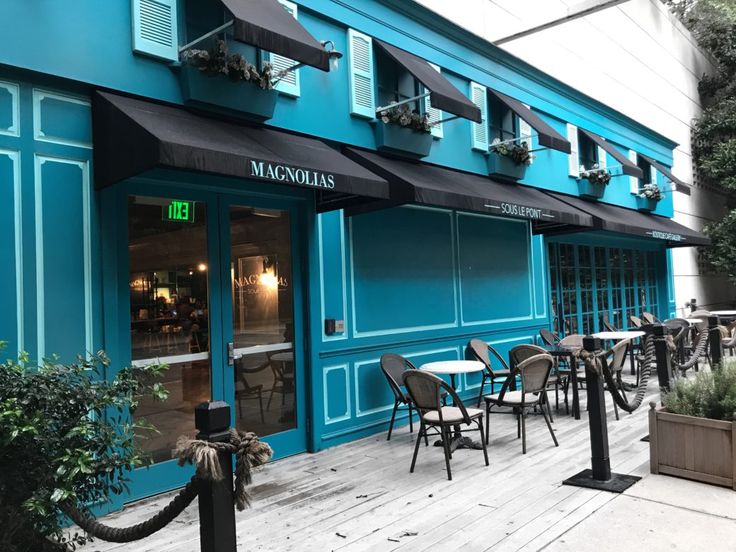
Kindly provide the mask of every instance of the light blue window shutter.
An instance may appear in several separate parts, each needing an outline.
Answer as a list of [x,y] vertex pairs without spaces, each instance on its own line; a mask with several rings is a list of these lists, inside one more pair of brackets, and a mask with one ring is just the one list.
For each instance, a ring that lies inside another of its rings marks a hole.
[[598,164],[600,169],[607,169],[607,153],[605,149],[599,146],[598,146],[597,150]]
[[[532,151],[533,147],[532,142],[532,135],[533,129],[527,122],[520,118],[518,118],[519,126],[519,131],[521,142],[526,143],[528,150]],[[523,104],[525,107],[530,108],[530,106],[526,104]],[[532,155],[530,163],[533,162],[533,155]]]
[[[442,124],[443,114],[441,110],[431,106],[430,96],[429,95],[424,98],[425,104],[425,111],[429,117],[429,122],[432,124],[431,129],[431,133],[435,138],[443,138],[443,129]],[[440,66],[430,63],[429,64],[432,68],[438,72],[441,72]],[[428,93],[430,91],[424,88],[424,93]]]
[[[295,97],[300,96],[300,82],[298,69],[293,69],[286,72],[285,76],[282,77],[274,87],[280,93]],[[262,51],[262,61],[271,63],[273,67],[272,75],[277,76],[279,72],[284,71],[297,64],[294,60],[274,53]],[[279,0],[279,3],[296,19],[298,19],[298,9],[297,5],[287,0]]]
[[650,179],[651,183],[656,185],[657,183],[657,172],[656,168],[652,165],[650,165]]
[[178,39],[177,0],[132,0],[133,48],[135,52],[170,61],[178,61]]
[[571,151],[568,157],[568,175],[579,179],[580,173],[579,151],[578,142],[578,128],[574,125],[567,123],[566,127],[567,133],[567,138],[571,145]]
[[486,87],[474,82],[470,82],[470,100],[480,109],[482,121],[478,123],[471,122],[471,132],[472,148],[486,152],[488,151],[489,144],[488,141],[488,122],[487,117],[488,113],[487,94]]
[[351,114],[369,118],[375,118],[374,81],[372,38],[352,29],[348,29],[348,55]]

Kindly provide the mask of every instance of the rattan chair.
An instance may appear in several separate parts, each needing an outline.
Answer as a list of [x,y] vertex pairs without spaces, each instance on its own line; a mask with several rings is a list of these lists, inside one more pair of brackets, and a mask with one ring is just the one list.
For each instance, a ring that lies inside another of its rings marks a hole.
[[642,320],[647,324],[656,324],[661,323],[654,315],[648,312],[642,312],[641,317]]
[[551,346],[555,345],[559,343],[561,339],[556,333],[549,330],[543,327],[540,331],[540,336],[545,344]]
[[629,316],[630,321],[635,328],[641,328],[643,324],[642,320],[640,318],[633,315]]
[[263,384],[250,385],[245,376],[245,372],[252,373],[258,372],[268,366],[268,362],[262,364],[254,370],[246,370],[241,367],[243,360],[242,358],[234,361],[236,369],[240,381],[235,381],[235,397],[238,408],[238,418],[243,421],[243,401],[258,399],[261,423],[264,423],[264,414],[262,393],[263,391]]
[[620,330],[608,320],[606,316],[602,316],[601,322],[606,331],[613,332],[617,332]]
[[691,327],[687,320],[681,318],[667,319],[663,323],[668,329],[677,349],[677,356],[680,363],[685,362],[685,353],[686,347],[689,347],[690,337],[692,333]]
[[[622,376],[623,368],[626,361],[627,355],[629,348],[633,343],[631,339],[626,339],[616,343],[608,353],[609,359],[609,370],[614,374],[616,385],[625,399],[626,397]],[[614,399],[613,404],[616,421],[619,420],[618,408]]]
[[408,370],[416,370],[415,366],[407,359],[400,355],[392,353],[388,353],[381,356],[380,361],[380,366],[383,373],[388,382],[394,397],[394,403],[387,439],[390,440],[395,420],[395,417],[398,410],[408,410],[410,432],[413,432],[413,410],[411,400],[401,387],[403,384],[403,374]]
[[[459,426],[464,425],[470,426],[476,424],[480,434],[485,465],[489,465],[487,450],[483,430],[483,411],[475,408],[466,408],[450,385],[436,375],[420,370],[408,370],[403,373],[403,382],[407,390],[408,395],[420,415],[420,430],[417,436],[411,465],[410,473],[414,472],[419,447],[423,436],[426,444],[428,428],[438,429],[441,434],[447,472],[448,480],[452,480],[450,461],[452,454],[450,448],[450,444],[454,434],[460,431]],[[452,399],[454,406],[442,406],[442,399],[443,391],[447,393]]]
[[[468,345],[468,351],[471,356],[485,365],[485,369],[483,372],[481,384],[477,402],[478,408],[481,402],[486,381],[490,381],[491,385],[491,392],[494,392],[494,384],[496,380],[501,380],[501,384],[511,372],[506,362],[496,349],[479,339],[471,339]],[[494,356],[501,368],[494,370],[489,353]]]
[[[530,344],[520,344],[512,348],[509,352],[509,358],[512,369],[520,364],[527,359],[540,354],[546,354],[547,352],[544,348]],[[556,408],[559,409],[559,389],[562,384],[564,387],[564,378],[559,377],[558,363],[554,363],[552,372],[548,380],[548,386],[554,387],[555,391]],[[545,402],[548,398],[545,392],[543,399]],[[550,418],[553,422],[551,410],[549,412]],[[567,404],[567,399],[565,396],[566,406]]]
[[[522,438],[522,452],[526,455],[526,417],[528,408],[539,407],[556,447],[559,445],[551,425],[547,410],[547,402],[544,398],[549,378],[554,362],[552,357],[548,354],[537,354],[524,360],[514,367],[499,393],[484,397],[488,413],[493,406],[511,406],[517,411],[517,436]],[[522,386],[520,391],[511,391],[510,386],[518,374]],[[486,414],[486,439],[489,440],[489,416]]]

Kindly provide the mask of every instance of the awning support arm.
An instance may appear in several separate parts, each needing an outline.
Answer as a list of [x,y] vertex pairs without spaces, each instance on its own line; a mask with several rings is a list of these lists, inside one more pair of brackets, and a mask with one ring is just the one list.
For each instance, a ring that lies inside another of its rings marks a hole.
[[186,50],[199,43],[223,31],[230,27],[234,24],[234,20],[232,20],[214,29],[192,41],[179,48],[179,54]]
[[376,114],[379,114],[381,111],[391,109],[398,106],[411,102],[430,96],[431,92],[427,92],[398,102],[392,103],[387,106],[376,107]]

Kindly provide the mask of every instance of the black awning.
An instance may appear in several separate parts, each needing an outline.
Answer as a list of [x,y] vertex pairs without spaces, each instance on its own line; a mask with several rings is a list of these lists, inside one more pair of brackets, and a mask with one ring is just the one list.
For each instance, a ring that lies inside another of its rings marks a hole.
[[640,168],[617,149],[614,145],[607,141],[602,137],[596,134],[581,128],[579,130],[599,146],[609,153],[613,157],[622,164],[622,172],[627,175],[639,178],[643,178],[643,172]]
[[234,18],[234,39],[239,41],[320,69],[329,72],[329,57],[323,46],[276,0],[220,0]]
[[534,188],[516,184],[502,184],[480,175],[462,172],[427,164],[415,163],[382,156],[372,152],[345,147],[345,154],[375,173],[387,179],[390,184],[391,204],[422,204],[483,213],[505,217],[527,219],[532,221],[536,233],[546,233],[570,231],[570,227],[592,227],[593,221],[591,216]]
[[402,66],[430,91],[430,102],[433,107],[470,120],[478,123],[482,121],[480,109],[454,86],[439,72],[432,68],[427,61],[408,52],[374,38],[373,42],[398,64]]
[[[198,115],[181,108],[153,103],[107,93],[97,92],[93,97],[93,115],[95,182],[97,187],[103,187],[159,167],[209,173],[232,177],[265,181],[314,189],[322,199],[353,199],[357,196],[381,199],[389,199],[388,183],[319,140],[261,127],[244,126]],[[330,203],[330,209],[343,208],[339,200]]]
[[681,180],[674,176],[668,168],[651,158],[642,154],[638,154],[657,170],[663,174],[672,182],[674,183],[677,191],[682,192],[689,196],[691,192],[690,186]]
[[548,192],[544,192],[548,195],[555,198],[591,215],[594,220],[594,226],[598,229],[665,241],[668,247],[709,245],[710,240],[702,234],[665,217],[649,214],[634,210],[599,202],[589,202],[578,197]]
[[561,135],[532,111],[532,110],[519,101],[502,93],[489,88],[488,91],[534,129],[537,132],[540,145],[568,154],[571,152],[571,143]]

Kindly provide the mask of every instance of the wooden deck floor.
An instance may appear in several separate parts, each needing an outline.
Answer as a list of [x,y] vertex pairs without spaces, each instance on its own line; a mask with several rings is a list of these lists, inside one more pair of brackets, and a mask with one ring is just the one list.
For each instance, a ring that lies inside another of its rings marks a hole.
[[[493,414],[491,420],[490,466],[485,468],[480,450],[457,450],[452,461],[453,481],[447,481],[442,448],[421,446],[415,474],[408,473],[415,435],[401,427],[387,443],[384,433],[314,454],[306,454],[275,462],[254,475],[253,509],[236,514],[239,549],[271,551],[339,551],[445,549],[530,551],[541,549],[619,495],[561,485],[561,481],[590,465],[589,432],[582,391],[583,417],[578,422],[561,411],[555,416],[555,431],[561,446],[555,448],[540,415],[528,419],[528,454],[522,455],[513,415]],[[656,398],[656,376],[650,380],[650,396],[634,414],[622,414],[620,422],[614,419],[610,398],[608,424],[612,468],[619,473],[648,474],[648,444],[639,440],[647,433],[648,400]],[[145,540],[123,546],[98,541],[81,549],[122,552],[199,551],[196,502],[166,529]],[[146,518],[168,500],[165,495],[135,505],[105,519],[112,525],[127,525]]]

